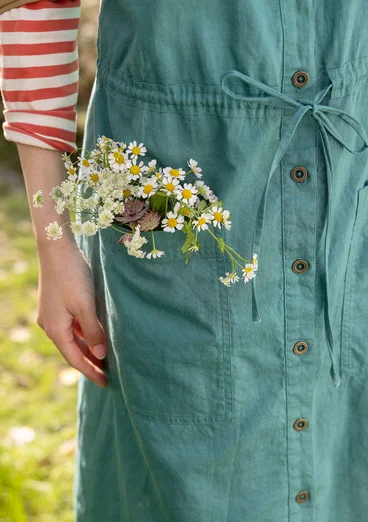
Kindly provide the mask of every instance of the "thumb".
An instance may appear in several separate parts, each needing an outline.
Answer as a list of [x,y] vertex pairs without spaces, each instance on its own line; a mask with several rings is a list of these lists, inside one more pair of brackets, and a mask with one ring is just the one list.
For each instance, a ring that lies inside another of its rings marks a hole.
[[104,329],[103,328],[97,317],[95,309],[92,308],[87,310],[85,309],[79,313],[78,318],[83,335],[83,336],[91,351],[98,359],[104,358],[106,354],[106,346]]

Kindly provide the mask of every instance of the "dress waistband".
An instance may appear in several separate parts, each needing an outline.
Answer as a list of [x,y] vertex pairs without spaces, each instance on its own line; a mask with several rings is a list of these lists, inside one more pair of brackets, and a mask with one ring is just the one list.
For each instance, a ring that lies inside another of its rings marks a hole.
[[[335,342],[332,329],[330,316],[328,256],[330,243],[331,214],[332,202],[332,175],[333,167],[329,139],[329,135],[333,137],[350,152],[356,154],[364,152],[368,146],[368,139],[363,125],[351,115],[340,108],[319,104],[332,87],[332,83],[317,93],[312,103],[302,103],[280,92],[269,86],[235,70],[230,70],[221,76],[221,87],[225,93],[236,99],[252,102],[256,102],[285,107],[290,105],[296,108],[289,124],[283,133],[275,153],[264,190],[261,197],[257,213],[255,230],[253,241],[252,252],[257,253],[259,258],[264,225],[267,195],[271,179],[289,144],[300,122],[305,114],[310,111],[317,124],[322,140],[323,151],[327,168],[327,186],[328,202],[324,251],[325,265],[325,302],[324,313],[326,340],[331,362],[330,374],[336,389],[341,384],[341,378],[336,366]],[[357,150],[351,149],[327,116],[327,113],[336,114],[354,130],[364,142],[363,146]],[[261,97],[255,96],[244,96],[236,93],[225,85],[226,79],[236,77],[249,84],[254,85],[272,96]],[[252,322],[261,322],[256,293],[256,278],[252,278]]]

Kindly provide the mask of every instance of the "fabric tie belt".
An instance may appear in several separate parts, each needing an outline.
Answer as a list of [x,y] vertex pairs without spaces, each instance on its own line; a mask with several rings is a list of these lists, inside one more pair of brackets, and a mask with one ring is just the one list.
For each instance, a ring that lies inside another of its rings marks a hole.
[[[332,136],[350,152],[356,154],[364,152],[368,146],[368,139],[364,128],[361,123],[340,108],[319,104],[332,87],[332,83],[317,93],[312,103],[302,103],[236,70],[230,70],[221,76],[221,87],[224,92],[236,99],[252,102],[258,102],[283,107],[292,106],[297,109],[282,136],[275,153],[264,190],[260,200],[256,218],[256,223],[252,249],[259,257],[265,218],[266,202],[268,190],[271,179],[289,144],[303,116],[309,111],[317,123],[322,140],[323,151],[327,168],[327,188],[328,202],[324,251],[325,273],[325,298],[324,317],[327,346],[331,360],[330,374],[335,387],[339,387],[341,380],[336,364],[335,343],[331,326],[329,292],[329,274],[328,257],[330,242],[330,226],[332,202],[332,160],[328,134]],[[359,150],[352,150],[343,139],[328,117],[326,113],[336,114],[354,130],[365,143]],[[236,77],[247,83],[257,87],[271,95],[266,97],[244,96],[236,93],[225,85],[225,81],[232,77]],[[253,322],[261,321],[256,294],[256,278],[252,278],[252,318]]]

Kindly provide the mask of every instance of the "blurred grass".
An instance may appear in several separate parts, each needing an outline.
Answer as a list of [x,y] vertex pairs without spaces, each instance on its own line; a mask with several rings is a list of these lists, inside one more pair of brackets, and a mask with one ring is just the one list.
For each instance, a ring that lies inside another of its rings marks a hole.
[[[31,225],[30,216],[24,187],[11,185],[1,180],[0,187],[1,198],[0,203],[0,301],[1,305],[0,326],[0,340],[2,356],[0,362],[0,435],[1,439],[0,460],[0,522],[69,522],[73,521],[72,492],[76,419],[76,378],[71,386],[62,383],[65,372],[74,372],[36,323],[38,267],[37,253]],[[34,431],[34,439],[27,442],[11,435],[13,427],[27,427]]]
[[[38,270],[37,254],[23,178],[15,143],[7,142],[0,131],[0,343],[2,356],[0,360],[0,522],[74,522],[72,491],[74,476],[76,421],[76,385],[79,374],[69,366],[36,322]],[[82,6],[78,40],[80,71],[78,106],[78,127],[77,146],[82,147],[85,113],[95,73],[98,0],[84,0]],[[0,122],[2,114],[2,107],[0,102]]]

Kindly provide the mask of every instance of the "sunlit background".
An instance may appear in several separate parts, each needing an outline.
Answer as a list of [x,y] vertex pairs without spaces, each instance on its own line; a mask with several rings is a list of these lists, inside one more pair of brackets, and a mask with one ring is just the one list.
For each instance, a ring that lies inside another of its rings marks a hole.
[[[16,145],[5,140],[1,129],[0,136],[0,340],[1,345],[0,370],[0,522],[74,522],[72,494],[74,468],[76,423],[76,395],[79,373],[68,365],[52,343],[36,323],[38,267],[36,247],[31,225],[29,209],[17,152]],[[78,108],[78,148],[82,143],[85,114],[95,73],[98,0],[82,0],[82,14],[80,23],[78,44],[80,65]],[[3,110],[0,102],[0,119]]]

